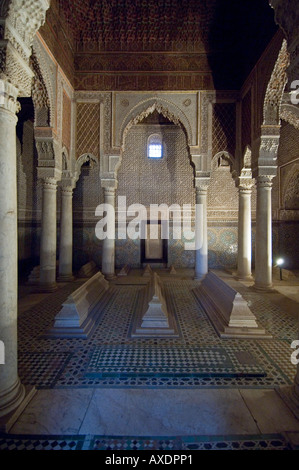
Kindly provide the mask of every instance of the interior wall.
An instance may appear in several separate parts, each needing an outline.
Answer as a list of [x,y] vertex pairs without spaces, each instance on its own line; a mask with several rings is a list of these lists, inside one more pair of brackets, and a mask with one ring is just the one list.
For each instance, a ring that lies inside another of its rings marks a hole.
[[273,259],[280,257],[285,258],[285,268],[290,269],[299,269],[299,263],[298,233],[299,227],[299,131],[289,123],[282,121],[280,141],[277,162],[278,166],[277,175],[273,180],[273,196],[272,200],[273,208]]
[[[121,166],[118,173],[118,196],[126,196],[127,207],[137,203],[144,205],[147,209],[152,204],[165,204],[169,206],[177,203],[182,209],[184,204],[189,204],[193,207],[195,203],[194,174],[190,161],[190,157],[185,134],[183,128],[170,122],[166,124],[136,124],[127,132]],[[140,247],[140,240],[127,240],[116,240],[116,267],[120,267],[127,263],[135,267],[139,267],[141,258]],[[172,226],[171,222],[168,243],[168,264],[183,267],[194,267],[194,252],[184,251],[184,239],[173,241]],[[158,132],[162,134],[163,142],[163,157],[160,161],[147,158],[147,144],[149,136]]]
[[95,211],[98,205],[104,203],[103,190],[101,186],[100,173],[99,165],[93,162],[90,166],[82,167],[80,176],[73,193],[73,266],[75,270],[80,269],[81,266],[91,260],[95,261],[98,266],[101,266],[102,251],[101,248],[101,241],[96,238],[95,231],[96,224],[98,219],[95,218]]
[[[147,206],[151,204],[195,204],[194,175],[184,131],[181,127],[173,124],[158,125],[141,123],[132,127],[127,135],[120,169],[118,175],[118,187],[117,196],[127,196],[127,206],[136,202]],[[272,202],[273,208],[273,260],[280,256],[286,259],[286,268],[298,270],[299,262],[298,237],[299,220],[298,197],[299,165],[299,131],[283,120],[278,155],[278,174],[273,180]],[[37,177],[37,158],[34,141],[34,127],[33,120],[25,117],[19,116],[17,131],[18,235],[20,275],[28,274],[28,270],[39,263],[41,210],[42,204],[42,183]],[[238,213],[238,192],[229,167],[218,165],[216,159],[212,163],[211,179],[208,191],[208,224],[209,268],[235,268],[237,263]],[[95,234],[96,221],[95,208],[104,201],[100,178],[100,168],[99,163],[89,168],[82,168],[80,177],[74,192],[73,202],[74,208],[74,270],[78,269],[85,263],[92,259],[101,267],[102,253],[102,244]],[[141,257],[139,240],[120,240],[116,239],[116,267],[119,268],[128,263],[133,267],[139,267]],[[195,260],[193,251],[184,250],[184,239],[173,240],[171,230],[168,246],[168,264],[177,267],[194,267]],[[162,161],[148,161],[146,154],[147,138],[158,130],[162,130],[165,147],[165,154]],[[252,199],[252,249],[254,266],[256,192],[253,186]],[[57,196],[58,248],[59,242],[60,191],[58,186]]]

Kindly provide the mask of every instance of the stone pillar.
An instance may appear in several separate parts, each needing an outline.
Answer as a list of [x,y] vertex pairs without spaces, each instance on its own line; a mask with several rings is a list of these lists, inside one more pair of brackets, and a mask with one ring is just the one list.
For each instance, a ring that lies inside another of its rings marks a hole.
[[16,140],[16,115],[19,105],[17,96],[27,97],[31,96],[32,79],[33,73],[29,66],[29,61],[33,37],[41,25],[45,22],[46,11],[49,7],[48,0],[36,0],[32,9],[32,2],[17,2],[7,1],[1,2],[0,55],[0,340],[4,343],[5,363],[0,365],[0,431],[7,432],[24,407],[32,396],[32,392],[22,386],[18,377],[17,362],[18,353],[17,342],[17,315],[18,283],[17,274],[18,254],[17,231]]
[[259,290],[271,290],[272,286],[272,207],[271,195],[272,189],[272,180],[273,176],[257,176],[256,180],[257,190],[256,224],[255,273],[255,282],[254,287]]
[[238,278],[246,280],[247,279],[251,279],[251,263],[252,259],[251,238],[251,195],[252,191],[250,186],[239,186],[239,201],[238,224],[238,259],[237,274]]
[[203,279],[208,272],[208,250],[207,227],[207,194],[208,184],[196,186],[196,209],[195,232],[195,279]]
[[17,316],[18,280],[17,265],[18,261],[17,222],[17,198],[16,175],[16,128],[18,104],[17,100],[18,90],[10,83],[4,80],[0,80],[0,169],[0,278],[0,340],[4,342],[5,352],[5,364],[0,366],[0,417],[5,416],[20,405],[25,396],[25,389],[21,384],[18,376],[17,359]]
[[57,219],[56,221],[57,213],[56,209],[57,199],[57,181],[53,178],[45,178],[43,181],[43,191],[42,214],[41,240],[40,253],[40,290],[47,292],[51,292],[57,288],[56,281],[56,256],[57,234]]
[[[102,243],[102,273],[106,276],[107,280],[115,277],[115,237],[113,238],[105,238]],[[104,203],[111,206],[115,209],[115,187],[104,187]],[[107,222],[115,225],[115,215],[113,220]],[[107,212],[107,217],[112,217],[111,211]]]
[[73,206],[72,202],[73,194],[73,186],[66,186],[62,185],[61,190],[61,208],[60,231],[59,260],[59,281],[72,281],[74,278],[72,270],[73,248]]

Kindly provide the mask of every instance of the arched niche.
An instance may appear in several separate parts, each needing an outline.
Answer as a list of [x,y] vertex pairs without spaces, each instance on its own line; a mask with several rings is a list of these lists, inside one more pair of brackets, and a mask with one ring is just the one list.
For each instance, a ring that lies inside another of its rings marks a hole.
[[217,211],[218,217],[222,217],[227,213],[236,213],[238,206],[238,202],[237,189],[235,183],[236,173],[234,170],[234,158],[226,151],[222,151],[214,155],[211,164],[211,171],[210,182],[208,190],[208,208],[212,211]]
[[230,153],[226,151],[221,151],[214,155],[211,166],[212,171],[218,168],[229,169],[230,173],[233,174],[234,168],[234,160]]
[[131,126],[138,123],[151,114],[156,110],[160,114],[161,114],[175,124],[183,126],[186,132],[188,145],[190,146],[195,144],[192,131],[192,126],[185,113],[175,104],[160,97],[158,98],[151,98],[140,102],[129,111],[123,120],[119,131],[121,146],[122,148],[123,146],[126,134]]
[[118,128],[114,130],[114,131],[117,136],[116,142],[118,147],[115,151],[114,155],[104,155],[101,164],[101,174],[106,173],[112,178],[117,179],[117,174],[121,164],[125,141],[126,136],[132,126],[139,123],[155,111],[162,115],[175,125],[181,126],[185,133],[187,144],[189,148],[191,157],[191,163],[193,167],[191,148],[196,147],[198,137],[194,131],[191,123],[186,114],[181,108],[174,103],[162,97],[153,97],[141,101],[130,109],[126,114]]
[[[126,195],[131,204],[138,202],[147,207],[152,203],[180,204],[195,203],[194,178],[194,168],[191,161],[189,148],[185,131],[182,125],[171,122],[168,118],[163,118],[155,109],[154,113],[137,122],[128,129],[121,155],[121,163],[117,173],[118,188],[118,195]],[[150,158],[149,147],[151,142],[162,145],[161,156]]]
[[77,180],[79,179],[82,169],[82,168],[91,169],[98,165],[98,161],[96,157],[93,154],[89,153],[85,153],[78,158],[76,162],[76,172]]

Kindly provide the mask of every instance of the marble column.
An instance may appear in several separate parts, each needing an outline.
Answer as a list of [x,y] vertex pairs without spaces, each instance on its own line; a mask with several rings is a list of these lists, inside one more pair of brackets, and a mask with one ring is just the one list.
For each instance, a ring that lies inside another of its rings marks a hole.
[[18,104],[17,100],[18,90],[10,83],[4,80],[0,80],[0,196],[0,340],[4,342],[5,354],[5,364],[0,366],[0,418],[5,416],[19,406],[25,396],[25,389],[21,384],[18,376],[17,357],[17,318],[18,278],[17,265],[18,261],[17,220],[16,153],[16,129]]
[[259,290],[271,290],[272,286],[272,206],[271,196],[272,190],[272,176],[259,176],[256,178],[257,194],[256,221],[255,262],[255,282],[254,287]]
[[251,238],[251,192],[252,194],[251,186],[239,186],[239,201],[238,224],[238,257],[237,274],[238,278],[246,280],[247,279],[251,279],[251,263],[252,259]]
[[72,202],[73,196],[73,186],[66,186],[62,185],[61,190],[61,208],[60,231],[59,258],[59,281],[72,281],[74,278],[72,270],[73,250],[73,206]]
[[57,236],[57,212],[56,208],[57,200],[57,181],[53,178],[43,178],[43,191],[42,214],[41,242],[40,253],[40,290],[51,292],[57,288],[56,281],[56,258]]
[[195,232],[195,279],[203,279],[208,272],[208,250],[207,227],[207,193],[208,185],[204,185],[196,187],[196,209]]
[[[115,238],[108,238],[108,237],[103,240],[102,249],[102,272],[107,279],[115,277]],[[115,210],[115,188],[104,188],[104,203],[112,206]],[[113,219],[107,223],[115,224],[115,215]],[[112,217],[112,213],[108,212],[106,217]]]

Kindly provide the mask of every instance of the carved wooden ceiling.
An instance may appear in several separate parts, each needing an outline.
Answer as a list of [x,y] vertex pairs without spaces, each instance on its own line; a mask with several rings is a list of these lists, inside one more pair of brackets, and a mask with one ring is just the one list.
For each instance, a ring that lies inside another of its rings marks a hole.
[[[267,0],[51,0],[51,7],[62,25],[74,58],[74,69],[81,81],[80,87],[86,86],[81,79],[83,73],[105,72],[113,74],[146,73],[188,73],[190,78],[188,86],[185,79],[175,79],[174,88],[212,87],[232,89],[240,86],[277,30],[274,20],[274,14]],[[196,74],[201,74],[201,80],[195,80]],[[48,18],[53,21],[50,11]],[[210,81],[208,74],[213,74]],[[147,87],[145,81],[142,86]],[[135,88],[139,86],[136,81]]]

